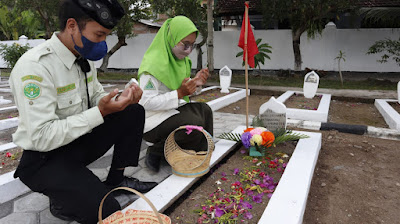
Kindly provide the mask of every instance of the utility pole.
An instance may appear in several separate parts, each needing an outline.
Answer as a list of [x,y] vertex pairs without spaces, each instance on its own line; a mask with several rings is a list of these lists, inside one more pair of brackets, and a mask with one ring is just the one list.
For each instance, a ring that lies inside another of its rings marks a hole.
[[208,27],[207,46],[207,58],[208,68],[211,75],[214,71],[214,67],[213,50],[213,6],[213,0],[207,0],[207,21]]

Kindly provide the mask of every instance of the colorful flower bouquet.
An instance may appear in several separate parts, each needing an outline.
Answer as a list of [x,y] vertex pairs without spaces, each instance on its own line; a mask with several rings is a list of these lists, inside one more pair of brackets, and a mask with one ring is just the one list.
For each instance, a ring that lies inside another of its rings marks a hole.
[[230,140],[242,143],[249,151],[249,156],[264,156],[266,151],[269,147],[277,145],[286,141],[293,141],[298,140],[304,138],[308,138],[309,136],[302,134],[298,133],[294,133],[290,130],[281,129],[273,131],[269,131],[269,130],[263,127],[256,127],[254,128],[247,128],[242,134],[234,133],[222,133],[218,138]]
[[250,156],[262,156],[265,154],[265,150],[272,145],[275,139],[275,135],[273,133],[262,127],[257,127],[255,128],[247,128],[243,133],[241,136],[241,141],[244,146],[248,149],[250,150]]

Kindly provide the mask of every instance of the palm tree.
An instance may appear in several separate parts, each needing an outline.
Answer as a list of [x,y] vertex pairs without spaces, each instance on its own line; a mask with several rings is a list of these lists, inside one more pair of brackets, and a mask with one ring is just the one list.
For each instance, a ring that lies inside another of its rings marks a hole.
[[368,23],[382,23],[392,27],[400,27],[400,7],[375,7],[373,8],[361,8],[360,10],[360,14],[364,16],[365,21]]

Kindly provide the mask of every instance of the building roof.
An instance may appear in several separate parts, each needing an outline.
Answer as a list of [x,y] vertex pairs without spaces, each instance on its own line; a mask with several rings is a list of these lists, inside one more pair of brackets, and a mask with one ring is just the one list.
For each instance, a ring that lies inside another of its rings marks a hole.
[[160,24],[154,21],[150,20],[140,19],[139,22],[144,24],[148,26],[155,27],[159,27],[159,28],[163,25],[161,24]]
[[400,0],[361,0],[359,4],[362,7],[400,7]]
[[[243,15],[244,11],[244,4],[245,0],[219,0],[217,1],[216,10],[218,16]],[[361,7],[400,7],[400,0],[359,0],[357,4]],[[259,0],[250,0],[249,3],[249,14],[260,14],[261,12],[261,1]]]
[[[245,0],[218,0],[217,3],[216,7],[217,15],[220,16],[239,15],[243,15],[244,11],[244,6]],[[249,14],[257,14],[261,13],[260,8],[262,7],[257,7],[261,4],[261,0],[250,0],[249,3]]]

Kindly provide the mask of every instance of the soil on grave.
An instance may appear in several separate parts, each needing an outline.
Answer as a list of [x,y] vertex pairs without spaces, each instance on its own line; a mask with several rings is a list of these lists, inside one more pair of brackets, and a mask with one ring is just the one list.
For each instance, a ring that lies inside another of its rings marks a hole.
[[11,171],[14,171],[18,165],[21,157],[22,155],[22,151],[24,151],[20,148],[18,147],[16,148],[0,152],[0,175],[7,173]]
[[[214,168],[210,171],[208,175],[204,176],[178,200],[169,208],[164,213],[168,215],[174,224],[197,223],[200,216],[192,210],[201,209],[203,205],[205,205],[206,200],[211,199],[209,194],[214,194],[218,188],[222,189],[226,192],[231,192],[231,186],[236,181],[240,181],[240,175],[233,175],[235,169],[239,169],[239,171],[244,171],[246,168],[259,169],[272,177],[274,182],[278,183],[283,173],[279,172],[275,169],[266,167],[268,166],[259,165],[262,157],[250,157],[258,160],[251,161],[243,158],[248,155],[248,150],[242,146],[236,149]],[[275,147],[270,147],[268,155],[265,157],[270,157],[272,160],[276,158],[282,159],[285,164],[290,158],[296,146],[297,142],[286,142]],[[249,211],[254,216],[250,220],[243,218],[239,219],[239,223],[245,223],[249,224],[256,223],[261,217],[269,201],[268,195],[264,194],[261,204],[250,201],[253,207]],[[288,155],[287,159],[277,155],[283,154]],[[210,222],[210,220],[204,220],[202,223]],[[223,172],[227,176],[221,175]],[[281,154],[275,155],[277,153],[283,153]],[[223,177],[227,179],[226,181]]]
[[[384,128],[388,128],[388,126],[380,113],[376,108],[373,100],[362,100],[355,98],[338,98],[332,97],[328,115],[328,122],[344,124],[364,125]],[[276,98],[281,95],[273,95],[276,94],[266,91],[254,90],[249,97],[249,115],[258,115],[260,106],[269,100],[273,96]],[[221,112],[237,114],[246,114],[246,99],[243,99],[237,102],[220,109],[216,112]],[[311,102],[321,101],[315,97],[312,99],[307,99]]]
[[389,102],[389,105],[393,107],[392,108],[398,112],[400,115],[400,106],[399,102]]
[[191,101],[202,102],[204,103],[217,99],[233,93],[239,91],[235,89],[229,89],[229,93],[223,93],[219,92],[222,90],[220,88],[216,88],[204,92],[199,95],[191,96],[190,99]]
[[284,103],[287,108],[301,109],[310,110],[317,110],[320,103],[320,102],[322,95],[316,95],[312,98],[305,98],[303,94],[299,94],[295,93],[287,99]]
[[[398,147],[399,141],[381,139],[333,131],[320,131],[322,135],[322,146],[314,172],[303,221],[304,224],[347,223],[355,224],[364,223],[397,223],[400,218],[400,172],[400,164],[397,160],[400,156],[400,151]],[[217,176],[213,179],[209,177],[205,182],[195,184],[196,188],[190,190],[190,195],[180,200],[180,204],[169,214],[174,223],[195,223],[196,217],[191,211],[196,208],[207,196],[206,192],[216,187],[215,182],[221,175]],[[229,161],[214,172],[219,174],[221,168],[230,171],[234,168],[241,168],[243,163],[239,160]],[[264,211],[265,207],[259,209],[257,213]]]

